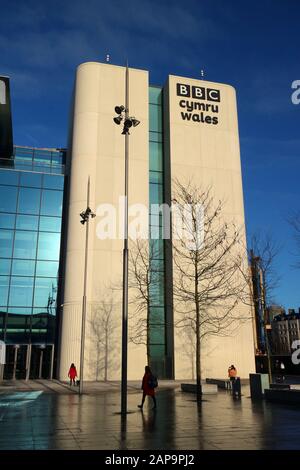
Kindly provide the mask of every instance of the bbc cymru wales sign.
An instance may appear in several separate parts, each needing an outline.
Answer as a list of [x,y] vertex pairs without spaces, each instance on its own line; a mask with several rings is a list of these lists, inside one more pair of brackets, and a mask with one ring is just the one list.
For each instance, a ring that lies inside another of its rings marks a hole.
[[218,115],[219,111],[219,104],[221,100],[220,90],[210,88],[195,86],[179,83],[177,83],[177,96],[181,97],[179,104],[180,108],[182,108],[181,112],[181,116],[184,121],[190,121],[212,125],[217,125],[219,121]]

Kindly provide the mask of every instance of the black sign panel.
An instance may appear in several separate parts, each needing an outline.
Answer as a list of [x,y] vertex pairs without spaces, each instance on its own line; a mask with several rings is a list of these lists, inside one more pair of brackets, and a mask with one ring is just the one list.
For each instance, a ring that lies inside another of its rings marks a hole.
[[202,87],[196,86],[192,86],[180,83],[177,83],[177,96],[185,97],[190,98],[209,101],[220,102],[220,90]]
[[0,158],[11,158],[13,153],[13,145],[12,122],[11,109],[10,92],[9,77],[0,77]]

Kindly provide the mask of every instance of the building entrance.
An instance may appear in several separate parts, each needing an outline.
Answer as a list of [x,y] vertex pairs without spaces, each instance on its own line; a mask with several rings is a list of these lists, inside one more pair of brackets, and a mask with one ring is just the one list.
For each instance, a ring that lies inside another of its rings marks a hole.
[[29,344],[13,345],[6,345],[6,362],[3,375],[4,380],[52,379],[53,375],[54,349],[54,344],[34,344],[36,345]]

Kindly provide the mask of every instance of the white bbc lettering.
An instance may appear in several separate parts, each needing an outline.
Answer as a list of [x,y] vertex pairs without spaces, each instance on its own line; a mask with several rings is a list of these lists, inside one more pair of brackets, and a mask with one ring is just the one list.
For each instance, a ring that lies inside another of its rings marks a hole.
[[209,89],[208,87],[207,92],[207,100],[212,101],[220,101],[220,91],[215,89]]
[[201,87],[194,87],[196,86],[192,87],[192,96],[195,98],[201,99],[205,99],[205,88]]
[[177,83],[176,90],[177,88],[177,96],[190,97],[190,85],[180,84],[182,83]]
[[182,95],[186,95],[188,94],[187,87],[184,85],[180,85],[180,91]]

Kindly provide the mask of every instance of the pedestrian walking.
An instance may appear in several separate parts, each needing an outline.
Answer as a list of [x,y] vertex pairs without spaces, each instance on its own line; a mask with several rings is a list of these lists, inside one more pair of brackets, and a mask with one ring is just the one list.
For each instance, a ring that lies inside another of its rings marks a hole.
[[158,385],[157,378],[153,375],[151,370],[149,366],[145,366],[145,372],[142,380],[142,384],[141,388],[143,391],[143,393],[141,405],[138,405],[139,408],[143,409],[144,402],[147,395],[151,397],[153,401],[154,405],[154,409],[156,408],[156,404],[155,389]]
[[77,371],[75,366],[74,363],[72,363],[69,370],[68,375],[68,376],[70,380],[70,385],[71,387],[73,383],[74,387],[76,384],[75,380],[77,376]]
[[233,386],[233,382],[235,381],[237,374],[237,370],[234,365],[231,365],[228,369],[228,375],[230,382],[231,387],[230,387],[232,390]]

